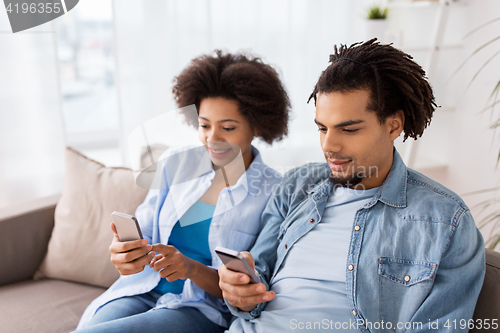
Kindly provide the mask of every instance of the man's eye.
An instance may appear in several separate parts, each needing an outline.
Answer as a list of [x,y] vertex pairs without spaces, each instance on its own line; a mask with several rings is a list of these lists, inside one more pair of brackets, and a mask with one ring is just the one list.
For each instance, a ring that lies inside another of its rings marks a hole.
[[226,128],[222,128],[227,131],[231,131],[235,129],[236,128],[228,128],[224,127]]
[[358,131],[358,129],[343,129],[344,132],[349,133],[353,133]]
[[326,132],[326,128],[318,128],[318,131],[324,133]]

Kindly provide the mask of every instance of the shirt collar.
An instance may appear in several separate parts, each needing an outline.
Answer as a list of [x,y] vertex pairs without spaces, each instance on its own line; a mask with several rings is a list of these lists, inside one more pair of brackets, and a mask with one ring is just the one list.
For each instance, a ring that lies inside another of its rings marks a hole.
[[369,205],[374,205],[377,199],[378,200],[389,206],[402,208],[407,206],[407,168],[397,150],[394,147],[393,162],[390,171],[376,196]]
[[[320,200],[328,196],[333,186],[333,185],[332,181],[331,183],[328,178],[322,180],[314,186],[305,192],[312,195],[313,195],[313,199],[316,201]],[[325,162],[325,165],[328,169],[329,171],[329,167]]]
[[[242,185],[247,187],[248,193],[254,196],[258,195],[260,191],[260,185],[262,178],[264,174],[264,170],[266,166],[263,162],[261,155],[257,148],[251,145],[253,159],[249,167],[245,172],[246,176],[246,184]],[[244,176],[240,177],[235,186],[241,185],[245,181]]]

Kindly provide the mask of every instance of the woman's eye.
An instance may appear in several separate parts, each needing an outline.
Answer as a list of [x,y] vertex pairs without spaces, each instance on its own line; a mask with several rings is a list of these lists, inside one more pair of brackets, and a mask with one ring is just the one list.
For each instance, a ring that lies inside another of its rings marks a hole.
[[235,129],[236,128],[222,128],[227,131],[231,131]]
[[200,127],[205,129],[209,127],[208,125],[203,125],[201,124],[199,125]]

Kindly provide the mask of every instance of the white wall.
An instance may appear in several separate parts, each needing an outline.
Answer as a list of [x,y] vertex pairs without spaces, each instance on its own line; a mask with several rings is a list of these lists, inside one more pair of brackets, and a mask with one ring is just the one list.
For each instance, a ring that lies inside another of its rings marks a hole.
[[[478,77],[469,90],[465,94],[461,102],[457,105],[455,117],[450,125],[454,128],[455,139],[450,148],[450,166],[448,184],[460,193],[467,192],[498,185],[500,170],[496,169],[496,163],[500,146],[500,139],[489,127],[491,123],[491,112],[480,112],[487,104],[488,99],[495,85],[500,79],[500,58],[496,57]],[[470,20],[467,24],[470,30],[492,19],[500,17],[500,2],[495,0],[479,0],[470,2]],[[456,80],[462,80],[464,86],[487,59],[497,51],[500,51],[500,43],[497,42],[480,53],[469,62],[464,69],[463,75],[457,76]],[[468,55],[484,43],[500,35],[500,21],[482,30],[467,39],[465,45]],[[462,92],[457,90],[457,99],[461,98]]]
[[[449,171],[444,182],[458,193],[464,193],[499,186],[500,170],[496,167],[500,143],[500,136],[488,127],[492,124],[490,111],[479,113],[487,104],[488,99],[495,85],[500,79],[500,58],[496,57],[478,77],[456,108],[456,113],[449,125],[453,128],[454,138],[453,143],[449,148]],[[492,19],[500,17],[500,2],[495,0],[470,1],[470,19],[468,26],[470,30]],[[465,46],[467,54],[471,54],[477,48],[494,37],[500,36],[500,22],[496,22],[467,39]],[[469,80],[486,60],[497,51],[500,51],[500,43],[497,42],[473,58],[464,71],[463,75],[457,78],[465,83]],[[478,222],[485,215],[483,210],[473,208],[478,202],[491,198],[495,194],[490,193],[483,195],[467,196],[463,197],[472,209],[473,214]],[[487,237],[489,233],[488,229],[484,229],[483,234]],[[461,91],[457,91],[457,98],[461,97]],[[498,108],[493,117],[499,115]],[[492,209],[498,210],[498,205]]]
[[56,35],[52,31],[52,24],[48,23],[25,32],[12,34],[6,12],[0,9],[0,160],[0,208],[1,208],[60,193],[62,189],[64,163],[63,159],[65,140],[61,114],[56,55],[54,46]]
[[[460,195],[474,191],[499,186],[500,172],[496,165],[500,143],[500,137],[490,127],[492,112],[480,112],[487,104],[488,99],[496,83],[500,78],[500,56],[493,60],[477,78],[468,90],[465,90],[476,72],[487,59],[500,49],[499,41],[474,56],[455,76],[450,79],[451,75],[470,54],[484,43],[500,35],[500,22],[496,22],[468,38],[462,39],[466,34],[482,24],[500,16],[500,2],[496,0],[472,0],[466,2],[462,0],[460,4],[452,5],[443,44],[448,46],[441,53],[437,68],[436,77],[431,81],[436,91],[437,103],[443,107],[437,110],[430,126],[419,141],[417,162],[430,158],[442,167],[420,170],[425,174],[445,185]],[[412,54],[421,65],[425,66],[426,51],[417,51],[414,47],[425,41],[431,30],[436,10],[430,7],[419,9],[405,9],[397,8],[392,11],[390,28],[402,31],[402,48]],[[492,193],[482,195],[462,196],[469,206],[477,222],[483,217],[485,212],[473,207],[479,202],[492,197]],[[490,229],[484,229],[483,235],[488,236]]]
[[[444,176],[438,180],[459,194],[491,187],[498,185],[500,170],[496,170],[496,164],[500,140],[489,127],[491,123],[491,112],[480,112],[487,104],[488,99],[496,83],[500,78],[500,57],[492,61],[484,71],[480,74],[467,91],[467,86],[478,69],[491,55],[500,50],[500,43],[496,43],[471,59],[461,71],[448,82],[455,87],[448,92],[444,102],[438,99],[438,103],[453,103],[454,110],[438,110],[431,126],[422,138],[420,153],[427,151],[444,156],[448,166],[448,170]],[[440,63],[441,67],[447,66],[456,69],[456,64],[461,62],[476,49],[487,41],[500,35],[500,21],[476,33],[463,41],[463,50],[455,52],[444,58]],[[495,0],[482,0],[480,1],[469,1],[466,7],[467,15],[462,23],[466,30],[470,31],[484,23],[500,16],[500,2]],[[466,201],[472,205],[479,200],[473,197],[464,197]],[[448,79],[448,75],[440,81]]]

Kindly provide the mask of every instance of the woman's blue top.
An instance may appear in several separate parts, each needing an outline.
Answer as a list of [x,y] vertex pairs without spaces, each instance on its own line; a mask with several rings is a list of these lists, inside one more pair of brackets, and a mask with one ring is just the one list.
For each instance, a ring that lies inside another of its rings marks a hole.
[[[209,227],[212,220],[213,214],[216,206],[206,204],[198,200],[186,212],[174,226],[167,244],[173,246],[184,255],[205,265],[210,265],[212,261],[208,240]],[[179,279],[169,283],[166,278],[162,278],[154,290],[162,294],[168,293],[179,294],[182,292],[185,280]]]

